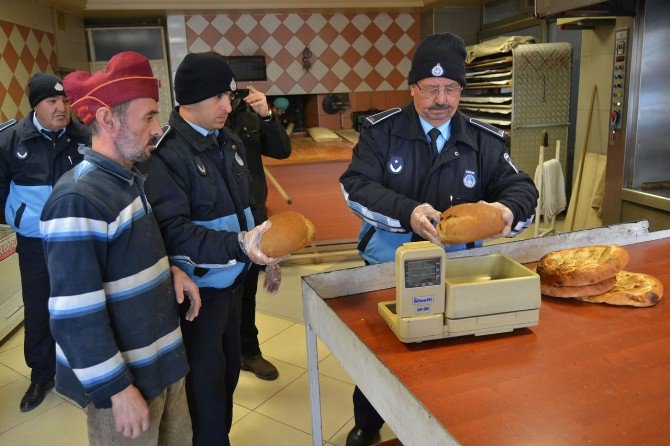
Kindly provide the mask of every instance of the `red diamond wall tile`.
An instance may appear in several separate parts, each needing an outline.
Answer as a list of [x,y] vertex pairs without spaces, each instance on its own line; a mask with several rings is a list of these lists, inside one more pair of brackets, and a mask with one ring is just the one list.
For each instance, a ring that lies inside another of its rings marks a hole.
[[[0,85],[0,118],[4,120],[13,118],[20,119],[29,113],[29,105],[26,98],[28,81],[31,75],[36,72],[46,72],[53,73],[57,64],[57,60],[54,45],[55,38],[51,33],[0,20],[0,34],[4,34],[8,38],[13,33],[21,38],[21,42],[16,42],[19,48],[14,47],[12,41],[7,39],[4,47],[0,47],[0,55],[12,74],[11,78],[1,80]],[[28,40],[40,43],[40,47],[33,56],[26,44]]]
[[[275,14],[274,18],[281,24],[272,32],[263,28],[261,21],[267,15],[228,14],[224,16],[234,24],[227,29],[215,29],[222,16],[209,15],[195,16],[185,16],[187,44],[189,48],[199,39],[213,48],[217,43],[236,48],[231,54],[242,54],[238,47],[247,36],[260,47],[271,35],[280,45],[285,46],[293,39],[297,38],[300,43],[308,46],[317,36],[328,45],[319,56],[314,55],[309,61],[313,64],[319,62],[329,69],[341,61],[353,70],[341,70],[345,78],[340,78],[331,71],[320,70],[302,75],[297,82],[286,72],[280,74],[274,83],[267,82],[273,90],[278,89],[285,93],[302,89],[308,93],[327,93],[345,86],[353,92],[379,88],[383,84],[385,88],[406,89],[406,73],[400,73],[395,69],[385,79],[375,68],[380,63],[398,65],[405,57],[409,58],[419,40],[419,14],[389,14],[392,22],[384,33],[374,22],[377,16],[369,13],[366,18],[356,14],[301,14]],[[282,49],[272,58],[266,54],[266,62],[275,64],[284,71],[297,61],[286,49]],[[191,17],[198,17],[208,22],[208,26],[199,34],[188,26]],[[383,34],[394,44],[384,55],[374,44]],[[363,58],[373,69],[363,77],[353,69]],[[395,43],[401,39],[415,43],[407,55]],[[360,48],[365,48],[366,44],[356,41],[362,36],[373,45],[361,54],[353,47],[354,43]],[[310,20],[325,23],[320,30],[315,31],[306,23]],[[244,29],[243,23],[247,24],[252,21],[259,24],[251,29]],[[352,23],[366,23],[371,22],[361,31]],[[406,32],[395,22],[410,23]],[[328,21],[337,22],[343,31],[339,32]],[[276,77],[279,73],[275,67],[272,77]],[[296,21],[301,21],[305,23],[295,27]],[[298,76],[294,69],[293,76]],[[219,33],[222,37],[216,38]]]

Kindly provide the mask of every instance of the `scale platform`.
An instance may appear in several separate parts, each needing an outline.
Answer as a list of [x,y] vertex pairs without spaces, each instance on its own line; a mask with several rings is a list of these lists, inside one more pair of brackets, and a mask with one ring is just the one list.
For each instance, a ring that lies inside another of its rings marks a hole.
[[[402,342],[414,342],[468,335],[482,335],[509,332],[515,329],[537,325],[539,321],[539,312],[541,303],[540,282],[538,275],[521,264],[502,254],[490,254],[490,255],[466,258],[444,259],[445,289],[444,307],[442,311],[431,314],[402,317],[398,315],[397,301],[379,302],[378,310],[386,322]],[[414,303],[421,298],[412,297]]]

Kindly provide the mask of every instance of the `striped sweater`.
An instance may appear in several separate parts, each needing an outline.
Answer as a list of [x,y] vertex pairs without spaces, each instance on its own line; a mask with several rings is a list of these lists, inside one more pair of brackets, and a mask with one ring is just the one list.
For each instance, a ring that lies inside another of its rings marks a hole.
[[131,172],[95,151],[87,150],[83,161],[60,179],[45,206],[40,225],[44,242],[51,284],[49,306],[51,330],[56,341],[57,366],[56,371],[57,390],[85,407],[91,401],[98,408],[111,408],[111,397],[133,383],[147,400],[157,397],[165,388],[186,375],[188,368],[179,325],[179,317],[167,258],[160,232],[143,190],[143,177],[136,172]]

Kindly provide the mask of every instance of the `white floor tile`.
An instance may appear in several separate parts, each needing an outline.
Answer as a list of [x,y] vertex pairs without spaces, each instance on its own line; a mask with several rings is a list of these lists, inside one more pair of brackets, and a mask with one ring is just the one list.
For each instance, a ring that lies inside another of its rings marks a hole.
[[0,352],[0,363],[29,379],[31,374],[31,369],[26,365],[24,356],[23,345],[21,345],[10,349]]
[[[263,343],[261,347],[264,355],[302,368],[307,370],[307,355],[305,326],[302,324],[296,324]],[[330,353],[322,342],[318,339],[317,346],[319,359],[325,359]]]
[[4,342],[0,346],[0,352],[2,352],[18,346],[22,346],[24,342],[25,329],[22,325],[19,329],[14,332],[11,336],[6,338]]
[[[3,404],[0,404],[0,434],[42,414],[57,405],[64,403],[64,400],[52,392],[48,393],[44,401],[38,407],[31,411],[26,413],[20,412],[19,407],[21,399],[30,385],[29,379],[22,378],[22,379],[15,381],[0,388],[0,400]],[[52,434],[58,432],[53,430]]]
[[[311,423],[308,376],[303,375],[280,392],[257,408],[256,411],[273,419],[306,432],[311,432]],[[353,385],[321,375],[320,382],[323,438],[329,438],[339,430],[351,417],[353,413],[352,399]]]
[[88,445],[86,421],[86,414],[82,411],[77,409],[70,404],[63,401],[60,404],[27,421],[0,434],[0,444],[4,445],[27,446],[46,444],[50,446],[83,446]]
[[345,382],[352,384],[356,384],[349,376],[332,354],[319,362],[319,374]]
[[251,372],[242,371],[240,375],[240,379],[234,394],[234,402],[241,406],[251,410],[255,409],[283,389],[302,375],[307,373],[305,369],[265,356],[278,368],[279,376],[276,380],[269,381],[259,379]]
[[25,378],[24,376],[9,368],[1,364],[0,365],[0,387],[8,384]]
[[262,415],[255,412],[251,412],[234,425],[231,430],[230,437],[231,443],[236,446],[279,446],[283,445],[300,446],[311,446],[311,436],[307,433]]
[[259,343],[262,343],[285,330],[296,322],[257,312],[255,320],[257,329],[259,330],[258,339]]
[[244,407],[234,403],[233,406],[233,424],[234,424],[240,420],[251,412],[252,411]]

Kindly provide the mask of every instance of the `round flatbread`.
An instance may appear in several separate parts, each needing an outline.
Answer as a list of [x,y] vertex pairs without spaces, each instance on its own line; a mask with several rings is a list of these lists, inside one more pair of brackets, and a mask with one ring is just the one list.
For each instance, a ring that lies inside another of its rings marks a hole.
[[540,282],[541,288],[541,294],[548,296],[566,298],[584,297],[604,293],[612,289],[616,283],[616,277],[612,277],[594,284],[579,286],[559,286],[548,284],[542,281]]
[[613,305],[623,305],[639,307],[647,307],[655,305],[663,297],[663,285],[659,280],[652,276],[645,274],[622,271],[617,274],[615,286],[609,291],[598,295],[583,297],[578,297],[578,299],[588,302],[601,303],[605,303]]
[[617,245],[593,245],[557,251],[548,253],[541,258],[536,271],[540,276],[541,280],[547,284],[562,286],[580,286],[594,284],[615,276],[620,271],[628,264],[628,254],[625,249]]

